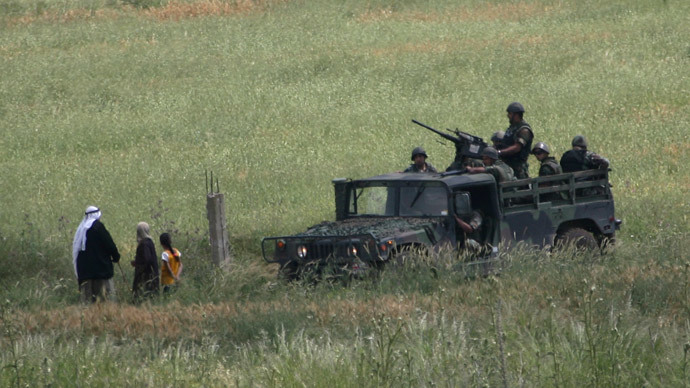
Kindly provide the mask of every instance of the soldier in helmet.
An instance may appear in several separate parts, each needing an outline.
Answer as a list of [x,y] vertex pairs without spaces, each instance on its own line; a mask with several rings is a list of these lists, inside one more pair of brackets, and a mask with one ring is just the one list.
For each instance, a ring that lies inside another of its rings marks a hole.
[[479,209],[471,207],[471,203],[467,202],[467,207],[460,209],[456,207],[454,215],[456,222],[459,242],[469,255],[475,255],[479,253],[481,249],[483,219],[484,219],[483,212]]
[[437,170],[430,163],[426,162],[427,157],[428,157],[425,151],[422,147],[417,147],[412,150],[411,160],[415,163],[413,163],[406,169],[402,172],[409,173],[437,173]]
[[513,169],[509,167],[506,163],[499,159],[498,151],[493,147],[486,147],[482,152],[482,160],[485,166],[486,167],[468,167],[467,172],[471,174],[480,173],[488,173],[494,176],[497,182],[509,181],[516,179],[513,172]]
[[572,149],[562,155],[560,162],[563,172],[572,172],[593,169],[605,169],[609,167],[609,160],[587,149],[587,139],[582,135],[576,135],[572,141]]
[[492,140],[493,147],[499,150],[503,148],[503,139],[505,135],[505,131],[495,131],[491,137],[491,142]]
[[[532,149],[532,153],[541,164],[539,170],[539,177],[559,174],[563,173],[561,167],[554,157],[550,157],[550,148],[545,142],[538,142]],[[549,193],[540,195],[540,201],[552,201],[562,199],[567,199],[565,193],[558,192],[560,193]],[[557,182],[544,182],[539,184],[540,187],[546,187],[558,184]]]
[[517,179],[523,179],[528,178],[528,165],[527,161],[531,148],[532,141],[534,136],[531,127],[523,118],[525,110],[523,106],[518,102],[513,102],[506,109],[510,125],[506,130],[502,141],[503,147],[498,152],[500,158],[513,169]]
[[539,170],[539,176],[544,176],[560,174],[562,173],[562,169],[558,162],[554,159],[556,158],[550,156],[550,149],[546,143],[542,142],[539,142],[533,147],[531,152],[535,157],[541,164]]

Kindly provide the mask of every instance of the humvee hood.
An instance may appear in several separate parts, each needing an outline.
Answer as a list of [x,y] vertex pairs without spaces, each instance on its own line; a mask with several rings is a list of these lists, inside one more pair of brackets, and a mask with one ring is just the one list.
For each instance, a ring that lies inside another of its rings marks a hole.
[[441,222],[440,218],[424,217],[417,218],[405,217],[368,217],[364,218],[352,218],[341,221],[325,221],[319,224],[313,226],[298,236],[344,236],[366,234],[372,234],[375,238],[380,239],[394,236],[398,234],[421,229],[425,227],[437,224]]

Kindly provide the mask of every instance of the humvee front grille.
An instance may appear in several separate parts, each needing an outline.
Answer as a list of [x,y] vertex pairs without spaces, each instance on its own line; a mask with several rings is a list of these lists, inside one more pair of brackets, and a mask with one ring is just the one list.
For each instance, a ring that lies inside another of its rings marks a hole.
[[[331,260],[337,262],[350,260],[356,257],[363,260],[376,260],[379,256],[376,239],[370,234],[350,236],[287,236],[267,237],[262,240],[262,251],[264,259],[268,262],[281,262],[293,260],[302,262]],[[298,255],[298,249],[305,254],[303,258]],[[284,245],[281,249],[277,244],[282,241]]]

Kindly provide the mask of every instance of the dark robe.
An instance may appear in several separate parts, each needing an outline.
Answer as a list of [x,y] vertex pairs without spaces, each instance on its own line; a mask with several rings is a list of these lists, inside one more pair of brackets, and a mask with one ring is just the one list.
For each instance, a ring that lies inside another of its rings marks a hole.
[[132,288],[135,300],[143,296],[152,296],[158,293],[159,287],[159,269],[157,256],[154,243],[151,239],[147,238],[138,243],[135,259],[133,263],[135,268],[134,280]]
[[111,236],[103,224],[97,219],[86,233],[86,241],[85,250],[78,253],[77,260],[78,283],[80,284],[87,280],[98,279],[109,279],[113,277],[113,262],[117,263],[120,258],[120,254]]

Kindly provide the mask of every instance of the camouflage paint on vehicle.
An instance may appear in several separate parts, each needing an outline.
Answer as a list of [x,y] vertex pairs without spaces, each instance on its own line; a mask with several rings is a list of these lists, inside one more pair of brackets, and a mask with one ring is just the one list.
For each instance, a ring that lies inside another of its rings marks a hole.
[[472,208],[481,210],[484,215],[480,244],[485,247],[483,256],[473,260],[489,259],[522,241],[537,248],[553,246],[558,238],[574,228],[582,229],[601,242],[613,238],[620,222],[614,218],[614,204],[606,170],[591,170],[501,183],[497,184],[493,176],[486,174],[471,175],[454,173],[420,174],[392,173],[359,180],[334,179],[336,220],[319,223],[296,235],[267,237],[262,240],[264,259],[269,262],[280,263],[281,267],[336,264],[348,270],[376,267],[390,260],[397,253],[412,248],[422,248],[429,252],[436,252],[443,248],[464,250],[464,234],[457,226],[454,218],[456,197],[469,196]]
[[[509,247],[515,242],[523,242],[539,248],[554,246],[555,239],[567,229],[580,228],[589,232],[600,241],[614,238],[619,221],[615,218],[615,208],[606,170],[590,170],[575,173],[554,175],[500,184],[504,213],[501,225],[501,240]],[[543,201],[539,198],[556,193],[556,200]]]

